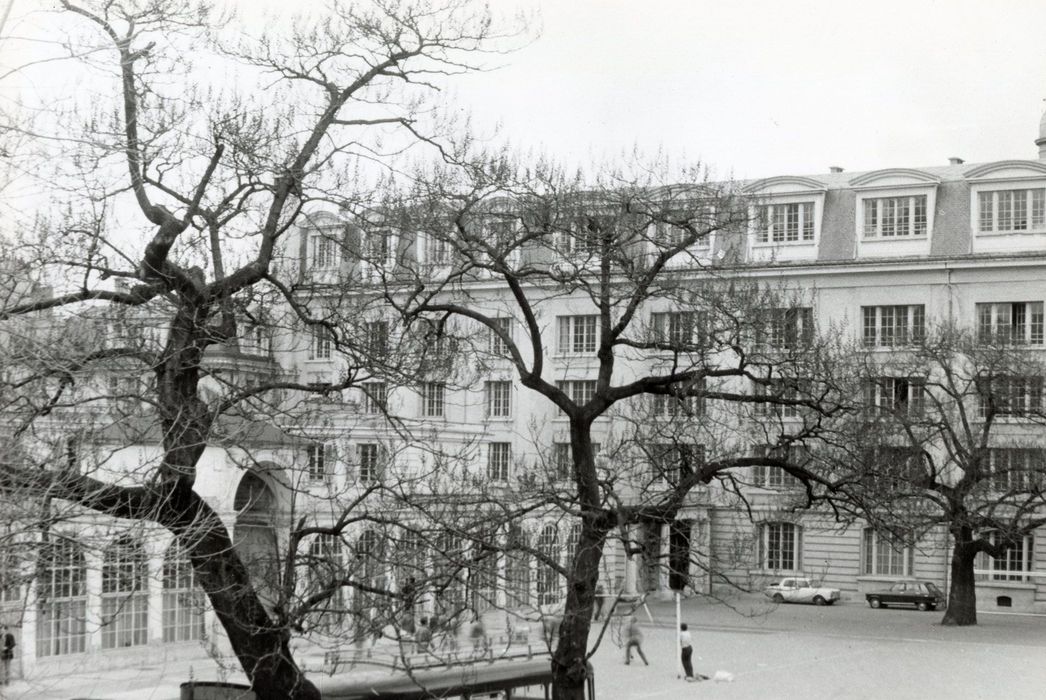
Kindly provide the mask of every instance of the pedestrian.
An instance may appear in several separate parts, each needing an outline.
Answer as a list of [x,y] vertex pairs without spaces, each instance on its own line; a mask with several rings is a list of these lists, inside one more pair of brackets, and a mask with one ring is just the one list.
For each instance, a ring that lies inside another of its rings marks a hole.
[[403,599],[403,628],[406,632],[411,633],[415,631],[414,608],[417,591],[417,586],[415,576],[409,576],[403,585],[401,591],[401,595]]
[[473,650],[473,654],[477,654],[486,655],[490,649],[490,643],[485,628],[484,621],[478,611],[473,609],[473,618],[469,633],[472,640]]
[[553,613],[549,613],[542,617],[543,636],[549,651],[554,650],[554,644],[558,638],[562,620],[562,616]]
[[641,647],[643,636],[642,631],[639,626],[638,620],[635,615],[630,615],[628,622],[626,649],[626,659],[625,664],[629,666],[631,659],[631,654],[634,647],[639,656],[643,661],[646,666],[650,665]]
[[414,637],[417,651],[422,652],[428,651],[432,638],[432,632],[430,627],[428,618],[421,618],[417,627]]
[[689,683],[697,680],[694,675],[692,663],[693,648],[692,647],[692,638],[686,623],[681,623],[679,637],[681,648],[681,660],[685,674],[685,678]]
[[10,671],[11,663],[14,657],[14,649],[16,645],[16,641],[14,636],[5,624],[0,629],[0,633],[2,633],[2,650],[0,650],[0,675],[2,675],[2,685],[8,685],[10,680]]
[[595,590],[594,613],[594,620],[598,621],[601,619],[605,595],[605,590],[602,584],[597,584]]

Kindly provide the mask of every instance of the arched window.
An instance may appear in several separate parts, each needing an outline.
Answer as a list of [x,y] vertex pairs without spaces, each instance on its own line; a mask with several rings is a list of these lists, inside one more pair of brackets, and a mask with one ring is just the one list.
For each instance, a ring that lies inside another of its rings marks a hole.
[[86,565],[81,547],[74,541],[62,539],[43,543],[40,552],[37,585],[38,606],[37,610],[36,657],[81,653],[85,651],[86,637],[85,615],[86,611]]
[[315,605],[315,611],[318,615],[318,625],[321,629],[330,630],[338,628],[344,619],[345,609],[345,602],[344,588],[338,583],[345,575],[344,553],[340,536],[324,533],[312,537],[308,544],[308,555],[303,562],[306,567],[306,574],[304,578],[308,583],[308,593],[313,594],[331,592],[331,586],[335,587],[328,598]]
[[147,560],[141,543],[131,538],[121,538],[109,546],[104,553],[102,568],[102,648],[126,647],[146,644],[148,623]]
[[497,533],[492,530],[477,533],[476,537],[477,541],[473,543],[468,572],[468,583],[471,608],[479,612],[483,612],[493,607],[496,603],[497,577]]
[[205,595],[195,584],[194,572],[185,550],[176,542],[172,542],[165,553],[163,569],[163,642],[178,642],[203,639],[204,634]]
[[790,522],[767,522],[759,526],[758,540],[759,564],[763,570],[775,572],[801,572],[801,527]]
[[862,541],[862,573],[868,575],[901,576],[913,576],[913,549],[905,544],[903,540],[891,534],[877,531],[873,528],[869,527],[863,530]]
[[566,554],[564,562],[568,569],[572,567],[577,554],[581,532],[581,524],[575,522],[570,525],[569,533],[566,545]]
[[507,602],[509,606],[526,606],[530,604],[530,583],[531,555],[526,550],[529,545],[526,535],[518,525],[511,525],[507,534],[506,545],[506,566]]
[[[560,596],[560,579],[559,572],[552,566],[544,562],[539,562],[537,580],[538,606],[553,605],[559,602]],[[543,527],[538,538],[537,549],[547,559],[557,563],[561,561],[561,550],[557,526],[549,524]]]

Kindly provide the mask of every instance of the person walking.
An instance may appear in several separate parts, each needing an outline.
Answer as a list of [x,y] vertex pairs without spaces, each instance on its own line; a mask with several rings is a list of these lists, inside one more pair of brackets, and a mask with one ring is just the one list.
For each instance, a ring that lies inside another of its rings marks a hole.
[[485,656],[491,651],[490,641],[487,634],[482,616],[477,610],[473,609],[472,613],[473,619],[471,625],[469,634],[472,641],[472,651],[474,655],[479,654]]
[[2,675],[2,685],[8,685],[10,680],[10,670],[12,661],[14,657],[14,649],[16,645],[16,641],[14,636],[5,624],[0,629],[0,633],[2,633],[2,649],[0,649],[0,675]]
[[650,665],[641,647],[643,636],[642,631],[639,626],[638,620],[635,615],[631,615],[628,620],[629,624],[627,632],[626,653],[625,665],[629,665],[631,660],[631,654],[634,647],[639,656],[643,661],[646,666]]
[[685,678],[689,683],[697,680],[694,675],[692,660],[693,651],[691,634],[686,623],[681,623],[680,628],[679,637],[681,649],[681,660],[684,670]]
[[602,616],[605,594],[605,590],[602,584],[597,584],[595,589],[594,612],[594,620],[599,621]]

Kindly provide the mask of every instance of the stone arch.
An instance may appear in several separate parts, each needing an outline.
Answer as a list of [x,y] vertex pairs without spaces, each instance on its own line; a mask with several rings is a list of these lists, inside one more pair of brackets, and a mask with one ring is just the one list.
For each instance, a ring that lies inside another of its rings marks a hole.
[[253,471],[246,471],[238,483],[233,502],[235,517],[233,532],[234,547],[251,574],[252,583],[264,602],[268,604],[275,600],[275,592],[278,587],[281,570],[277,532],[273,524],[279,522],[281,511],[276,493],[267,479]]

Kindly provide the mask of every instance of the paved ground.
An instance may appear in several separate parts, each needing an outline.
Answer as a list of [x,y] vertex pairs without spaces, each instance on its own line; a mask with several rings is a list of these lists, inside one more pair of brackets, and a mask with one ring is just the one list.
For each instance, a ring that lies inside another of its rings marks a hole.
[[[739,700],[932,699],[963,700],[1041,700],[1046,694],[1046,617],[982,614],[977,628],[941,628],[939,613],[904,610],[872,610],[860,602],[844,602],[831,607],[774,606],[753,596],[734,600],[732,606],[704,601],[684,602],[684,620],[691,624],[695,645],[695,668],[709,676],[722,669],[735,675],[732,683],[705,682],[690,684],[676,678],[674,607],[664,604],[651,604],[654,624],[641,616],[650,668],[635,659],[626,667],[612,628],[593,658],[599,700],[668,699],[693,696]],[[107,698],[111,700],[174,700],[179,697],[179,684],[190,677],[208,681],[219,677],[212,661],[159,661],[149,669],[80,674],[15,683],[0,691],[0,697],[66,700],[73,698]],[[231,674],[229,681],[243,680]]]

